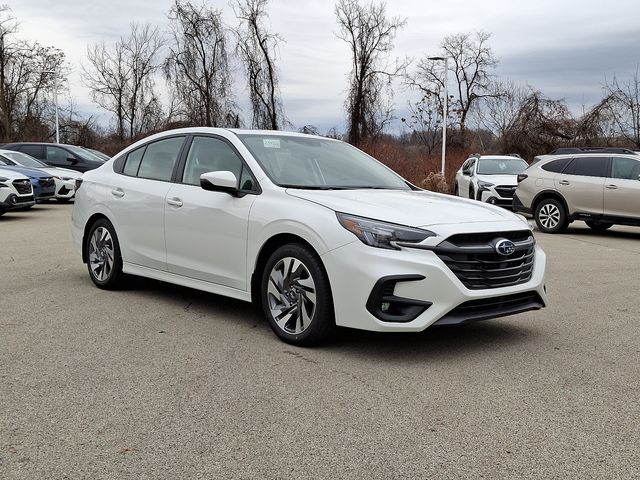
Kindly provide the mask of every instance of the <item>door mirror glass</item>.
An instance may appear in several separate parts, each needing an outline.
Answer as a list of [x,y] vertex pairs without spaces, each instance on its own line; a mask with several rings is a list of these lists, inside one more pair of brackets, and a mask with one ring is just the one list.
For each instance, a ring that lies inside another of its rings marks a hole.
[[203,189],[211,191],[220,191],[232,194],[233,195],[237,194],[238,190],[238,181],[234,173],[227,171],[215,171],[205,173],[200,176],[200,184]]
[[72,157],[67,157],[67,163],[68,161],[71,165],[75,165],[79,162],[78,161],[76,158]]

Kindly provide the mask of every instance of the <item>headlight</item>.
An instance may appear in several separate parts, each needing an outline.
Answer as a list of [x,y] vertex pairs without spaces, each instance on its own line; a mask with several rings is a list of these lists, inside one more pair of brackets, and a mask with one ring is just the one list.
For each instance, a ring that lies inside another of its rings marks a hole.
[[5,185],[4,182],[8,182],[9,180],[9,179],[4,177],[0,177],[0,188],[4,187],[8,187],[8,185]]
[[482,181],[478,181],[478,186],[481,188],[488,188],[494,186],[494,184],[489,182]]
[[401,250],[397,243],[418,243],[437,234],[427,230],[394,224],[352,215],[336,212],[337,218],[341,225],[346,229],[352,233],[365,244],[374,247],[388,249]]

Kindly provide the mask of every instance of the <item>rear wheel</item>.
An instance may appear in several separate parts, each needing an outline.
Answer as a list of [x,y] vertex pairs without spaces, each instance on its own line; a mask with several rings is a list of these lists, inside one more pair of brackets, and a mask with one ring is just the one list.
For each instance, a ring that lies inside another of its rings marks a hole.
[[288,343],[301,346],[310,346],[318,344],[326,340],[332,332],[334,325],[334,315],[332,297],[328,277],[320,260],[312,250],[304,245],[292,243],[279,248],[270,257],[262,274],[261,295],[263,310],[271,327],[278,337]]
[[88,270],[91,278],[95,285],[103,289],[115,289],[123,285],[125,275],[122,273],[122,260],[118,240],[113,226],[107,219],[99,219],[90,228],[85,246]]
[[455,183],[454,188],[454,196],[459,196],[459,187],[457,183]]
[[469,198],[475,200],[475,190],[472,184],[469,189]]
[[535,211],[534,217],[537,225],[540,230],[545,233],[559,233],[563,231],[567,228],[568,224],[567,214],[565,209],[561,202],[553,198],[548,198],[542,200],[538,205]]
[[593,230],[599,232],[603,232],[612,227],[613,225],[612,223],[595,221],[586,221],[587,226]]

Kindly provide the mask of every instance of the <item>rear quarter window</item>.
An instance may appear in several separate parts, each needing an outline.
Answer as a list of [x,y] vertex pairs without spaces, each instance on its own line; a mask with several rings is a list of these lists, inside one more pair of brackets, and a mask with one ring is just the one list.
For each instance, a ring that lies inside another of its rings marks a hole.
[[578,157],[573,159],[571,163],[564,169],[563,173],[569,175],[599,177],[608,177],[608,157]]
[[559,173],[563,172],[572,159],[570,158],[565,158],[561,159],[554,160],[542,165],[541,168],[546,171],[551,172]]

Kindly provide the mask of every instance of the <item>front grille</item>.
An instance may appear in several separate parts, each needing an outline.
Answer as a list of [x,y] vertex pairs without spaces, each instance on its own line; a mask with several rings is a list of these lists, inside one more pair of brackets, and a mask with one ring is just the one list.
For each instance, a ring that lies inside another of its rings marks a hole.
[[460,305],[448,313],[434,324],[437,325],[450,325],[462,323],[469,321],[483,320],[515,314],[531,310],[535,310],[545,307],[544,302],[538,293],[534,291],[521,293],[468,301]]
[[497,186],[496,185],[495,190],[501,197],[510,199],[513,198],[514,193],[517,187],[515,186]]
[[[535,241],[531,232],[527,230],[510,232],[462,234],[453,235],[438,245],[434,251],[463,284],[467,288],[473,290],[497,288],[511,286],[525,283],[531,279],[535,257]],[[500,239],[509,239],[515,244],[515,251],[507,256],[497,253],[495,246]]]
[[55,182],[53,178],[51,177],[47,177],[45,178],[40,178],[39,183],[40,187],[46,188],[55,187]]
[[14,180],[12,183],[17,192],[22,195],[32,193],[32,188],[31,184],[29,180]]

